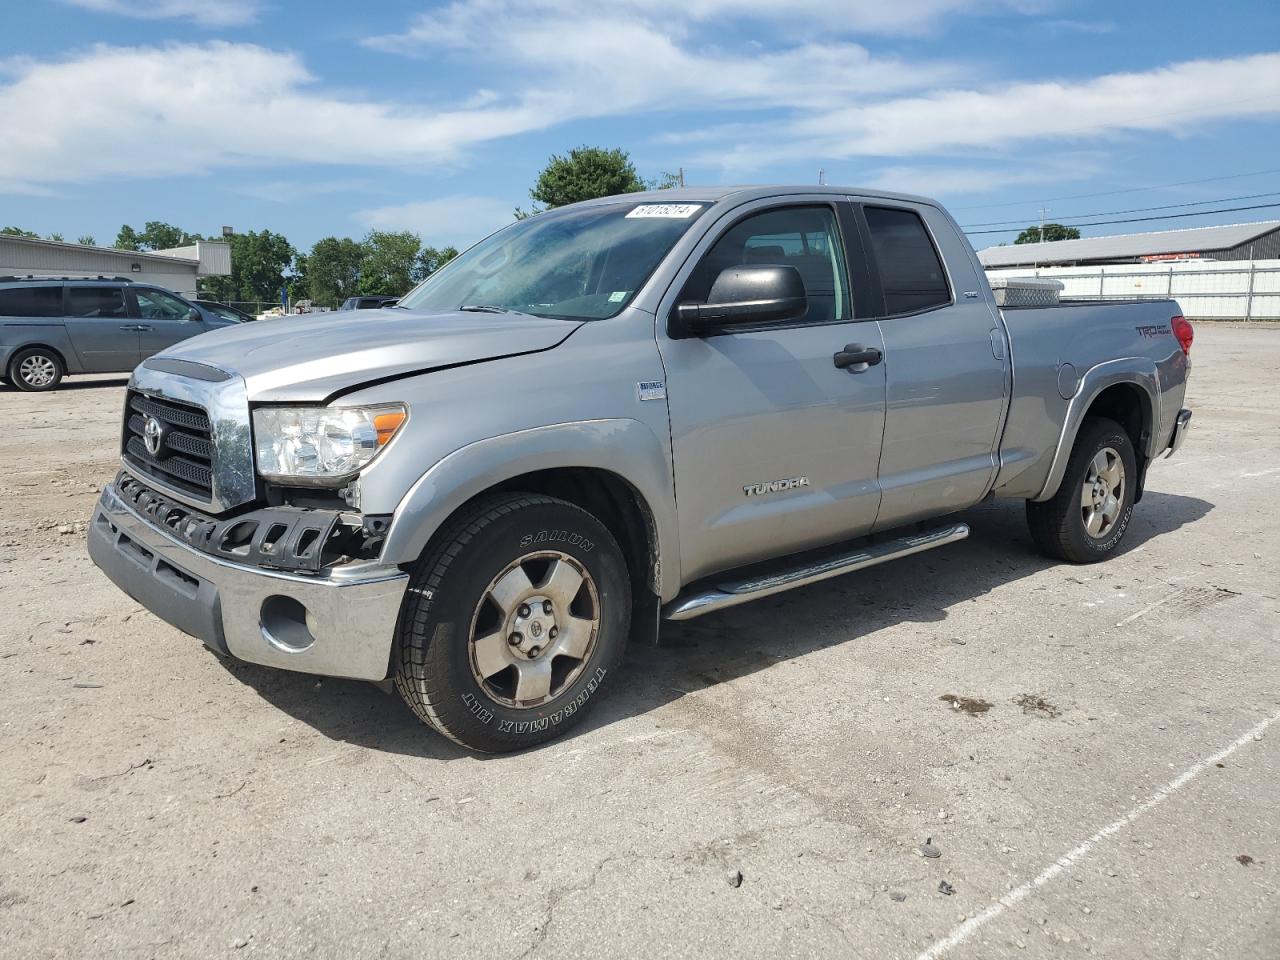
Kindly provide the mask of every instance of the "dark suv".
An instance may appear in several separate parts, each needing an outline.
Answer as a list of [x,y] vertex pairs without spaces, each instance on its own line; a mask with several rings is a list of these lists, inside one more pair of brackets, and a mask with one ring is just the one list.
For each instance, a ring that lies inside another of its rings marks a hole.
[[345,310],[378,309],[396,304],[400,298],[388,296],[357,296],[346,299],[338,309]]
[[53,391],[66,374],[131,372],[141,361],[176,342],[213,329],[229,326],[232,322],[194,304],[171,291],[121,278],[74,279],[68,278],[0,277],[0,370],[6,380],[21,391]]

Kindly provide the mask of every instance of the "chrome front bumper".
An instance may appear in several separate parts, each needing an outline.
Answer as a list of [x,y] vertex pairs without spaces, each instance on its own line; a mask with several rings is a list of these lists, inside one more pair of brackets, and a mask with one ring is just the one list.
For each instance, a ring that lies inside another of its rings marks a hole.
[[1192,410],[1184,408],[1180,410],[1177,416],[1166,456],[1171,457],[1176,453],[1186,438],[1192,416]]
[[394,631],[409,576],[397,568],[354,562],[320,577],[277,572],[232,563],[199,552],[143,519],[108,485],[95,508],[87,537],[90,556],[115,584],[162,619],[201,640],[216,652],[252,663],[315,674],[379,681],[387,676]]

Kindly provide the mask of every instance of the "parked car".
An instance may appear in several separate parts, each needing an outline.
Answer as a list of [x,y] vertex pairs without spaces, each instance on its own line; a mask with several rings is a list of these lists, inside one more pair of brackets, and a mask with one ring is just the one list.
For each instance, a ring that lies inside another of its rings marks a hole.
[[235,323],[255,321],[255,317],[227,304],[208,300],[198,299],[191,302],[206,311],[229,322]]
[[386,296],[361,296],[347,298],[338,309],[343,311],[349,310],[378,309],[395,305],[399,298]]
[[1107,559],[1120,547],[1152,462],[1182,445],[1192,413],[1184,407],[1193,331],[1172,299],[1000,309],[965,234],[938,203],[911,196],[813,186],[674,190],[614,197],[559,208],[507,226],[407,293],[397,310],[355,325],[330,315],[236,327],[168,350],[137,367],[128,392],[120,474],[105,486],[89,528],[89,553],[110,578],[139,602],[223,655],[283,669],[378,681],[390,679],[420,720],[476,751],[514,750],[556,737],[575,725],[615,678],[628,637],[657,640],[659,619],[684,620],[963,539],[970,529],[955,514],[991,497],[1024,499],[1033,540],[1046,555],[1081,564]]
[[67,374],[128,372],[140,361],[191,336],[234,324],[168,290],[119,278],[80,279],[76,278],[0,277],[0,369],[9,383],[22,391],[47,391],[55,389]]

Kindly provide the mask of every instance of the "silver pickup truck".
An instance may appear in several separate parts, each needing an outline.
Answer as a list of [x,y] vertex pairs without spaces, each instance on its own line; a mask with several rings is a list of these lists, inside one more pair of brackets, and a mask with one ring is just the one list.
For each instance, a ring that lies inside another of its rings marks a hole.
[[223,655],[282,669],[393,682],[418,718],[475,751],[507,751],[551,739],[574,725],[614,677],[628,637],[656,641],[661,619],[686,619],[959,540],[969,532],[953,515],[992,496],[1024,499],[1034,540],[1045,553],[1074,563],[1103,560],[1120,545],[1151,461],[1182,443],[1191,414],[1183,406],[1193,332],[1172,300],[1001,309],[966,238],[944,209],[925,198],[827,187],[682,189],[612,197],[552,210],[510,225],[467,251],[387,310],[301,317],[207,334],[146,360],[132,374],[122,421],[122,471],[104,490],[89,527],[90,555],[117,585],[164,619]]

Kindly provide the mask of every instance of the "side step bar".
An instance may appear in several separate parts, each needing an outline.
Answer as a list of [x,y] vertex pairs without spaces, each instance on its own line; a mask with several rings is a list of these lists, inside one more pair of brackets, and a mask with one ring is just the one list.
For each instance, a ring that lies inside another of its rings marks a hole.
[[674,599],[663,607],[663,618],[671,620],[687,620],[781,592],[880,564],[967,538],[970,532],[967,524],[955,523],[923,533],[898,538],[858,549],[848,550],[767,575],[700,588]]

